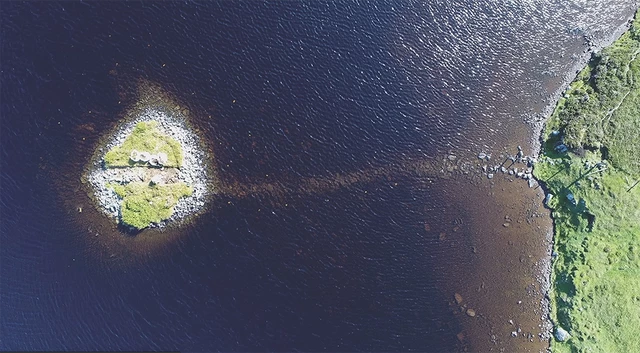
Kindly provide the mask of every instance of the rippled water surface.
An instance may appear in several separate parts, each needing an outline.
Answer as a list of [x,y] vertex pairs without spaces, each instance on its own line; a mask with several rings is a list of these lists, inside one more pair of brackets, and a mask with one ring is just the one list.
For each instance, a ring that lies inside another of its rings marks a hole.
[[[444,159],[481,167],[475,156],[479,151],[500,155],[522,144],[527,154],[535,154],[535,126],[553,95],[588,55],[586,39],[597,48],[618,31],[634,12],[633,1],[483,1],[287,2],[217,2],[75,3],[61,2],[3,3],[0,8],[1,80],[0,350],[73,350],[294,351],[537,351],[545,348],[541,276],[547,258],[549,222],[540,205],[540,191],[501,176],[490,181],[476,170],[467,175],[446,170],[439,161]],[[137,100],[136,89],[148,83],[158,86],[189,111],[192,124],[207,139],[219,182],[208,212],[186,228],[128,236],[120,233],[94,207],[79,179],[95,148]],[[524,333],[512,338],[511,318]],[[465,298],[459,306],[454,300],[454,292]],[[505,215],[514,223],[504,228]]]

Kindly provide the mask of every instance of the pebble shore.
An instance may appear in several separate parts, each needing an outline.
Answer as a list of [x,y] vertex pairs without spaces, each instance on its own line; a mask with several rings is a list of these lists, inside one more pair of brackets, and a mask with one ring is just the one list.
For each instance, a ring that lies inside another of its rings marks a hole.
[[206,154],[201,148],[201,144],[197,135],[191,131],[184,121],[184,117],[177,117],[172,113],[150,108],[142,112],[139,117],[121,126],[110,141],[103,147],[99,149],[99,157],[93,163],[88,174],[88,182],[92,186],[94,198],[99,205],[99,209],[109,216],[120,219],[120,207],[122,201],[113,190],[107,187],[107,183],[127,183],[137,179],[139,172],[135,167],[124,171],[105,168],[104,157],[108,151],[117,146],[121,146],[125,140],[131,133],[137,123],[145,121],[157,121],[159,130],[177,141],[181,144],[183,153],[183,162],[177,173],[177,179],[184,182],[193,188],[193,194],[178,201],[170,218],[157,224],[153,224],[149,226],[162,228],[171,222],[184,220],[188,217],[196,214],[203,210],[207,199],[210,194],[209,185],[209,178],[206,166]]

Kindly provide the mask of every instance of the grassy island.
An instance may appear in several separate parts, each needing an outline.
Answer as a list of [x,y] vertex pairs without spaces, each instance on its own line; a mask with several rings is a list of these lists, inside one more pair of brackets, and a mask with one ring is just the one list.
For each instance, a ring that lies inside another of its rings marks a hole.
[[118,182],[112,182],[106,185],[115,191],[122,200],[120,207],[121,222],[137,229],[147,228],[151,223],[158,223],[169,218],[173,212],[173,208],[181,197],[189,196],[193,193],[193,189],[185,183],[177,180],[177,170],[182,164],[183,158],[181,146],[179,142],[161,132],[156,121],[138,122],[132,132],[123,142],[106,153],[104,159],[106,168],[116,171]]
[[640,349],[640,184],[640,58],[640,25],[637,13],[630,30],[609,47],[594,55],[586,68],[580,72],[558,103],[543,132],[544,142],[542,155],[534,170],[534,174],[550,192],[545,201],[551,209],[555,227],[551,300],[552,304],[551,315],[555,328],[551,349],[555,352],[631,352]]

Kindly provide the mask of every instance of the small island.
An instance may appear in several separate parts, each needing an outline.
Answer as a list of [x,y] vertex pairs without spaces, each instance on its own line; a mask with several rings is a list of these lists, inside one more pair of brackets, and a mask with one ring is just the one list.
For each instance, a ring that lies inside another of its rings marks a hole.
[[181,220],[202,210],[208,191],[208,179],[204,152],[200,147],[198,136],[189,129],[180,111],[176,111],[160,106],[136,112],[133,120],[120,127],[104,148],[100,148],[97,157],[91,167],[87,179],[93,187],[93,197],[103,212],[115,219],[126,229],[138,231],[148,227],[163,227],[172,221]]
[[543,154],[534,168],[534,174],[547,190],[545,203],[551,209],[554,222],[554,241],[551,301],[551,318],[555,327],[551,347],[553,352],[627,352],[638,351],[640,344],[640,54],[640,24],[637,13],[631,29],[610,46],[593,55],[587,67],[582,70],[560,99],[543,132]]

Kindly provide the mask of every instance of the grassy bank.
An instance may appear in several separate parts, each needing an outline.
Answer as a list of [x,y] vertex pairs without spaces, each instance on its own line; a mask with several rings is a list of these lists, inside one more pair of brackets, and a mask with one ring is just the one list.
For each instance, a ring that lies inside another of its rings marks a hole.
[[[545,128],[543,154],[534,169],[534,174],[554,196],[546,202],[551,209],[555,227],[554,258],[551,297],[552,305],[551,315],[556,327],[556,334],[552,342],[553,352],[631,352],[640,350],[640,185],[636,184],[640,178],[640,26],[637,15],[632,28],[613,44],[594,56],[587,67],[581,72],[561,99]],[[569,336],[559,334],[557,326],[567,331]]]

